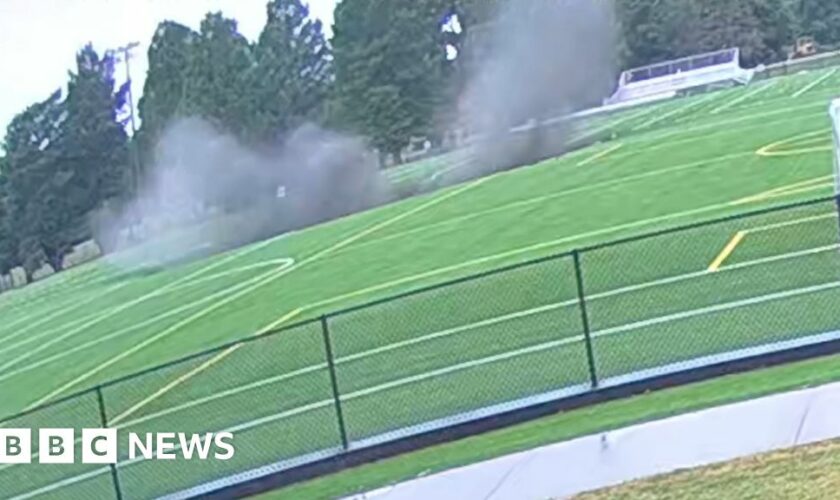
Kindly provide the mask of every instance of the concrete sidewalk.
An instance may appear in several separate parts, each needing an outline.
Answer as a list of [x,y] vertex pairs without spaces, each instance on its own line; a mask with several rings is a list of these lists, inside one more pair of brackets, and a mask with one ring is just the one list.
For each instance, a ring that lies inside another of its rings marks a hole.
[[780,394],[678,416],[555,444],[420,478],[352,497],[358,499],[396,500],[400,499],[473,500],[542,499],[563,497],[636,479],[778,449],[840,437],[840,382],[821,387]]

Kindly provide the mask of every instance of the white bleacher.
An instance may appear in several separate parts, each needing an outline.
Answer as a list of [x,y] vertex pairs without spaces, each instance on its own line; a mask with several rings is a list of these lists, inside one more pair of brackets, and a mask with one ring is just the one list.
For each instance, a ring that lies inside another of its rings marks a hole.
[[740,53],[738,48],[732,48],[628,70],[621,74],[617,90],[610,98],[606,99],[605,104],[612,105],[622,103],[653,100],[675,96],[679,92],[693,88],[726,82],[735,82],[741,84],[749,83],[753,75],[753,70],[747,70],[740,67]]

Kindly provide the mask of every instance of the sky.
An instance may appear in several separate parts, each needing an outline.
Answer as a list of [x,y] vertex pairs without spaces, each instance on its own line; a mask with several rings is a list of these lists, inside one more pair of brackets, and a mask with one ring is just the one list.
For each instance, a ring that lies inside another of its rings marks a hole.
[[[201,20],[208,11],[220,11],[238,21],[240,32],[252,41],[257,38],[265,22],[267,0],[0,0],[0,124],[0,141],[11,118],[32,104],[45,99],[58,88],[64,88],[68,79],[67,74],[75,65],[75,52],[89,42],[100,52],[135,42],[140,43],[131,62],[131,70],[135,104],[140,97],[147,68],[146,53],[157,24],[164,20],[173,20],[197,30]],[[327,35],[331,34],[334,7],[338,0],[308,0],[312,16],[322,19]],[[117,70],[118,83],[124,80],[125,67],[121,65]]]

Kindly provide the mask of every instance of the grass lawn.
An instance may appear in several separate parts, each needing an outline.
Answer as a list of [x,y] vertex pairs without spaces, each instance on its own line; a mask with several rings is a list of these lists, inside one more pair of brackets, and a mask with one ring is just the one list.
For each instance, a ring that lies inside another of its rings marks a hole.
[[758,455],[729,462],[691,470],[682,471],[577,496],[581,500],[618,499],[677,499],[682,498],[705,499],[782,498],[811,499],[822,499],[835,497],[840,486],[840,441],[829,441],[821,443]]
[[[639,233],[832,194],[832,154],[828,102],[840,82],[840,74],[800,92],[824,72],[772,79],[760,93],[752,87],[675,100],[584,124],[576,134],[609,132],[615,139],[540,164],[487,177],[194,262],[150,273],[126,273],[104,260],[0,297],[0,413],[9,414],[209,347],[308,318],[317,320],[254,342],[238,344],[103,389],[107,420],[123,432],[234,430],[238,456],[227,463],[122,461],[118,470],[128,497],[156,496],[268,464],[333,453],[341,446],[319,315],[405,291],[536,258],[558,255],[538,263],[328,317],[348,441],[355,446],[456,421],[493,406],[526,404],[549,393],[586,391],[589,375],[572,259],[561,252]],[[711,356],[837,331],[840,322],[833,313],[840,303],[838,222],[834,202],[828,201],[583,252],[581,256],[597,376],[602,383],[615,383],[656,370],[675,370]],[[108,469],[0,467],[0,493],[7,496],[43,493],[75,497],[108,485]],[[34,427],[81,426],[99,418],[93,394],[3,424]]]

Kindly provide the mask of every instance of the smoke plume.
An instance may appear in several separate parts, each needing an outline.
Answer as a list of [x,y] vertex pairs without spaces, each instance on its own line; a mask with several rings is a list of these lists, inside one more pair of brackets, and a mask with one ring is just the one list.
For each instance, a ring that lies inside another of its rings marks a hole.
[[164,132],[157,145],[153,165],[145,174],[137,196],[123,208],[98,214],[94,222],[98,239],[112,255],[112,261],[129,268],[160,266],[213,253],[361,210],[389,200],[389,191],[382,182],[375,162],[359,140],[308,125],[295,130],[278,146],[257,150],[246,148],[232,136],[222,133],[198,117],[176,120]]
[[467,62],[471,75],[460,103],[460,121],[472,138],[472,175],[529,163],[562,153],[567,144],[569,122],[557,118],[589,106],[598,105],[615,83],[615,24],[610,2],[599,0],[540,0],[525,2],[508,0],[500,3],[492,22],[479,26],[468,40]]

